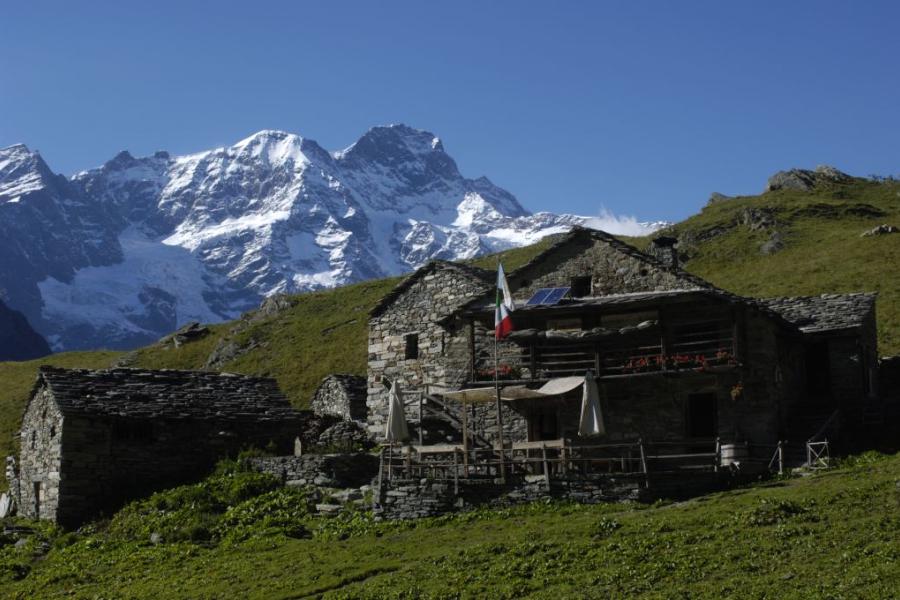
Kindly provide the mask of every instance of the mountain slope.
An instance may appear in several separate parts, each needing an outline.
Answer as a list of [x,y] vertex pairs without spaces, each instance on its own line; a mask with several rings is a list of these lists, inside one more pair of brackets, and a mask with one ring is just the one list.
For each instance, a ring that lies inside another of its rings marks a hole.
[[308,291],[405,273],[434,258],[465,259],[530,243],[590,219],[569,215],[529,214],[511,194],[484,178],[466,179],[435,135],[402,125],[373,128],[347,149],[331,154],[312,140],[280,131],[261,131],[232,146],[175,158],[164,152],[137,159],[124,151],[102,166],[67,178],[53,175],[40,156],[19,145],[0,151],[0,234],[0,290],[6,290],[11,306],[22,311],[57,351],[103,347],[126,349],[145,344],[189,321],[215,322],[234,318],[272,294]]
[[32,359],[44,356],[50,353],[50,348],[44,339],[32,329],[25,317],[20,313],[10,309],[0,300],[0,361],[19,361]]
[[[862,236],[882,223],[900,227],[900,182],[893,180],[876,181],[859,178],[825,179],[807,189],[778,189],[756,196],[737,197],[708,205],[698,214],[672,227],[666,232],[680,238],[679,246],[688,270],[730,291],[753,297],[791,296],[864,291],[878,292],[877,311],[879,351],[884,355],[900,353],[900,278],[895,274],[900,261],[900,234]],[[650,240],[643,238],[633,241],[643,247]]]

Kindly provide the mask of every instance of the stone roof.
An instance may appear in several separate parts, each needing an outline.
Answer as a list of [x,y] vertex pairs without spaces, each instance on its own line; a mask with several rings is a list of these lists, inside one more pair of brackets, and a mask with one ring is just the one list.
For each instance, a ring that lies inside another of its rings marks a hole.
[[72,414],[147,419],[174,419],[228,421],[280,421],[297,419],[300,415],[289,404],[274,380],[226,373],[194,371],[126,369],[122,368],[104,370],[67,369],[41,366],[35,387],[47,386],[64,415]]
[[407,277],[377,303],[370,311],[370,317],[377,317],[384,313],[401,295],[422,277],[435,271],[440,268],[455,270],[472,279],[487,283],[494,281],[497,273],[466,264],[442,260],[432,260]]
[[877,293],[851,293],[849,294],[826,294],[818,296],[796,297],[783,297],[758,300],[757,302],[777,313],[804,333],[814,333],[852,329],[862,326],[866,318],[874,309]]

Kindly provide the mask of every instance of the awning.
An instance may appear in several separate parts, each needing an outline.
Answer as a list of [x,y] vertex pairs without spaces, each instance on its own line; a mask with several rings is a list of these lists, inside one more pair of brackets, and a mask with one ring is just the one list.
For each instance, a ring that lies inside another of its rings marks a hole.
[[[583,385],[584,381],[584,376],[573,376],[553,379],[544,384],[541,388],[534,390],[530,389],[523,385],[501,387],[500,392],[501,400],[510,401],[529,399],[538,399],[559,396],[574,390]],[[465,403],[472,403],[491,402],[496,400],[496,389],[492,387],[477,388],[439,393],[443,397]]]

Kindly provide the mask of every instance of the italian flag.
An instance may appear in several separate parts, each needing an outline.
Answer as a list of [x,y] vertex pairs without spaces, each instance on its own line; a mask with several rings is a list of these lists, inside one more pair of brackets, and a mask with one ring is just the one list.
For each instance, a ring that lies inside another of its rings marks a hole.
[[507,283],[502,264],[498,264],[498,270],[495,317],[495,335],[496,339],[502,339],[508,335],[513,329],[511,314],[515,307],[513,299]]

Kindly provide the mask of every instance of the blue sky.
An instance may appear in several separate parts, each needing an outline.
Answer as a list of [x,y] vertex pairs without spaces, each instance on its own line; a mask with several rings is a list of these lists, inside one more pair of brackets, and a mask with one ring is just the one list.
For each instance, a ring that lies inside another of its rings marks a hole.
[[68,174],[103,163],[124,148],[139,156],[160,149],[184,153],[230,144],[262,128],[283,129],[309,137],[334,151],[350,144],[372,125],[401,122],[437,133],[466,176],[485,175],[516,194],[528,209],[596,215],[602,208],[644,219],[679,219],[698,211],[713,190],[728,194],[757,193],[774,170],[829,163],[857,175],[900,173],[900,3],[884,2],[424,2],[46,2],[5,2],[0,17],[0,147],[22,142],[40,151],[54,170]]

